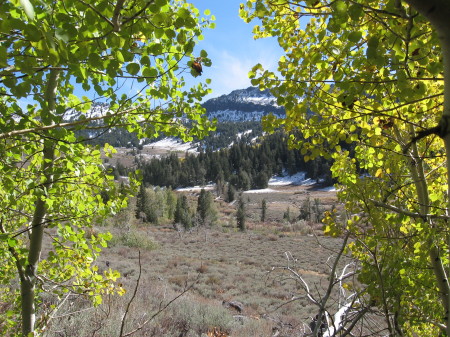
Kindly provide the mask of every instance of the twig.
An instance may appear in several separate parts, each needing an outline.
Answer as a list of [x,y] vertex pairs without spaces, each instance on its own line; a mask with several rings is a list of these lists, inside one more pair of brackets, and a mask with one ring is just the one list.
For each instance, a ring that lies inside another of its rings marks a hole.
[[187,287],[179,294],[171,300],[165,305],[160,307],[160,309],[154,314],[139,326],[133,330],[125,334],[119,336],[122,337],[127,337],[141,330],[146,325],[164,311],[174,302],[186,293],[198,282],[199,276],[200,275],[198,275],[196,280],[190,285]]
[[127,304],[127,306],[125,312],[121,321],[121,325],[119,337],[125,336],[123,334],[123,332],[124,328],[127,315],[128,315],[130,307],[136,296],[138,288],[139,288],[140,281],[142,270],[140,252],[140,250],[138,250],[138,256],[139,272],[134,291],[132,296]]
[[430,214],[422,214],[409,211],[399,208],[395,206],[383,203],[379,201],[373,199],[369,199],[369,201],[373,203],[375,206],[382,207],[389,210],[393,211],[396,213],[401,214],[412,217],[413,218],[432,219],[436,219],[449,220],[450,218],[450,217],[446,215]]

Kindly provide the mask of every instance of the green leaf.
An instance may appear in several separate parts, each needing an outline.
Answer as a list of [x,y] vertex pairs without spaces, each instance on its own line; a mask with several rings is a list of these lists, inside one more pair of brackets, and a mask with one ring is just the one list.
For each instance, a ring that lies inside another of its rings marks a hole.
[[115,56],[116,60],[120,63],[124,63],[125,61],[123,55],[120,50],[117,50],[115,54]]
[[29,0],[20,0],[20,4],[22,5],[23,9],[27,16],[30,20],[34,20],[35,14],[34,8],[33,7]]
[[7,242],[9,247],[13,248],[17,246],[18,242],[15,238],[8,238]]
[[36,42],[41,40],[43,36],[42,35],[40,31],[35,25],[31,24],[27,24],[24,28],[24,34],[25,38],[29,40],[29,41]]
[[157,69],[153,68],[145,67],[142,72],[142,75],[145,77],[156,78],[158,76],[158,72]]
[[69,42],[69,34],[62,28],[57,28],[55,34],[55,35],[57,39],[61,40],[66,43]]
[[1,46],[0,44],[0,67],[2,68],[7,67],[8,63],[7,62],[8,57],[7,52],[7,50],[5,46]]
[[140,69],[140,68],[139,64],[135,63],[130,63],[126,66],[126,70],[132,75],[135,75],[139,73]]
[[362,37],[362,32],[358,31],[352,31],[348,36],[348,40],[354,43],[356,43],[360,41]]

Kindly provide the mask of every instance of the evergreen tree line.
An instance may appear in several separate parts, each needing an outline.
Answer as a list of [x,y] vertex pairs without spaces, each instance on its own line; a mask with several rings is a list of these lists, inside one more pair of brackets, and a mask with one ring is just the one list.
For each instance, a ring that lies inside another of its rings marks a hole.
[[209,100],[201,105],[208,111],[238,111],[243,114],[258,111],[264,112],[266,114],[272,113],[278,115],[285,115],[285,108],[281,106],[278,106],[270,104],[265,105],[251,102],[247,101],[240,101],[235,98],[230,97],[229,99],[213,99]]
[[170,186],[174,188],[198,185],[202,186],[211,182],[216,183],[219,194],[225,193],[226,183],[238,190],[246,190],[258,188],[266,188],[271,176],[285,172],[292,174],[303,171],[311,179],[324,179],[326,184],[331,184],[330,162],[321,157],[306,163],[298,150],[288,148],[286,137],[283,133],[276,133],[266,137],[258,144],[253,144],[246,141],[241,141],[229,147],[217,151],[207,150],[197,154],[186,153],[185,157],[180,159],[175,153],[163,158],[155,158],[149,161],[144,161],[137,163],[143,175],[143,183],[156,186]]
[[139,192],[136,198],[135,217],[146,223],[158,224],[171,222],[182,226],[186,229],[196,226],[210,226],[215,224],[218,218],[216,206],[215,206],[212,193],[203,189],[201,190],[196,202],[190,199],[184,194],[177,194],[170,188],[163,188],[150,186],[146,188],[144,184],[141,184]]
[[[249,142],[254,138],[262,136],[263,133],[261,121],[247,121],[245,122],[218,122],[216,126],[216,130],[212,132],[207,136],[200,140],[197,140],[199,144],[199,150],[217,150],[228,147],[231,143],[239,141]],[[252,130],[249,133],[248,130]]]

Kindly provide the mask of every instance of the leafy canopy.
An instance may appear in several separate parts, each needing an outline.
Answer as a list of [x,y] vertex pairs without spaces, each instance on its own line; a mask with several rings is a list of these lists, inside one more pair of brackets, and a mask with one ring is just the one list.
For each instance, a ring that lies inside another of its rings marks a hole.
[[[110,127],[124,127],[142,137],[151,137],[161,132],[188,140],[195,136],[204,136],[214,126],[205,117],[199,101],[209,90],[202,84],[186,90],[183,73],[197,77],[196,71],[189,74],[193,60],[202,62],[205,67],[210,65],[206,50],[194,55],[195,43],[203,38],[202,29],[214,27],[208,12],[205,17],[192,5],[183,0],[89,1],[78,0],[52,1],[9,0],[2,2],[0,14],[0,175],[0,257],[2,264],[0,275],[0,301],[7,304],[0,314],[0,331],[4,334],[15,334],[21,327],[23,335],[44,331],[58,308],[58,304],[42,303],[41,295],[44,291],[54,296],[53,303],[75,294],[86,296],[99,305],[103,294],[124,291],[114,283],[120,274],[110,269],[101,272],[93,262],[112,235],[91,229],[126,205],[127,197],[136,187],[132,178],[128,187],[119,190],[102,164],[101,156],[110,155],[115,151],[107,144],[103,149],[90,147],[74,135],[78,129],[103,129],[106,133]],[[105,103],[102,109],[94,108],[94,103]],[[18,277],[21,289],[12,285]]]
[[448,274],[449,270],[447,208],[447,172],[443,142],[433,131],[442,115],[444,81],[441,49],[437,34],[426,19],[408,4],[396,0],[378,1],[321,1],[250,0],[241,5],[240,15],[246,22],[257,21],[253,31],[255,38],[276,37],[285,54],[279,61],[277,72],[266,71],[260,63],[248,73],[253,83],[262,90],[268,88],[277,98],[278,104],[286,107],[286,119],[268,117],[264,124],[267,131],[281,127],[291,134],[291,145],[300,149],[307,159],[323,156],[334,159],[332,170],[339,183],[339,199],[345,203],[346,219],[327,213],[325,232],[334,236],[349,230],[355,240],[347,247],[363,264],[359,279],[368,285],[367,292],[371,299],[385,315],[386,326],[392,334],[403,333],[436,336],[448,320]]

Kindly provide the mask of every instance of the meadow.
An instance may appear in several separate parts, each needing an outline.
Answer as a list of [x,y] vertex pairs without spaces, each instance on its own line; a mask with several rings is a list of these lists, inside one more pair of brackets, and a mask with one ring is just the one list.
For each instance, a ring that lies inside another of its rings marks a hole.
[[[324,191],[311,186],[290,186],[271,186],[271,190],[245,192],[247,230],[243,233],[237,229],[235,219],[236,203],[228,203],[219,198],[215,200],[219,213],[219,223],[212,227],[199,227],[186,231],[177,230],[172,224],[151,225],[135,219],[132,209],[133,205],[103,226],[97,227],[93,231],[111,231],[115,236],[97,262],[100,270],[111,268],[119,271],[122,276],[120,280],[127,292],[124,296],[106,296],[104,302],[94,309],[84,297],[72,296],[63,304],[49,331],[49,336],[119,336],[121,330],[123,336],[237,336],[300,336],[309,331],[308,325],[319,309],[306,298],[298,282],[284,269],[288,264],[297,271],[317,295],[322,294],[328,284],[330,262],[340,248],[341,239],[323,236],[321,223],[313,220],[298,220],[299,209],[306,200],[320,200],[320,211],[336,207],[336,192]],[[264,198],[267,203],[267,213],[265,221],[261,223],[261,203]],[[189,198],[196,199],[197,190],[185,191]]]

